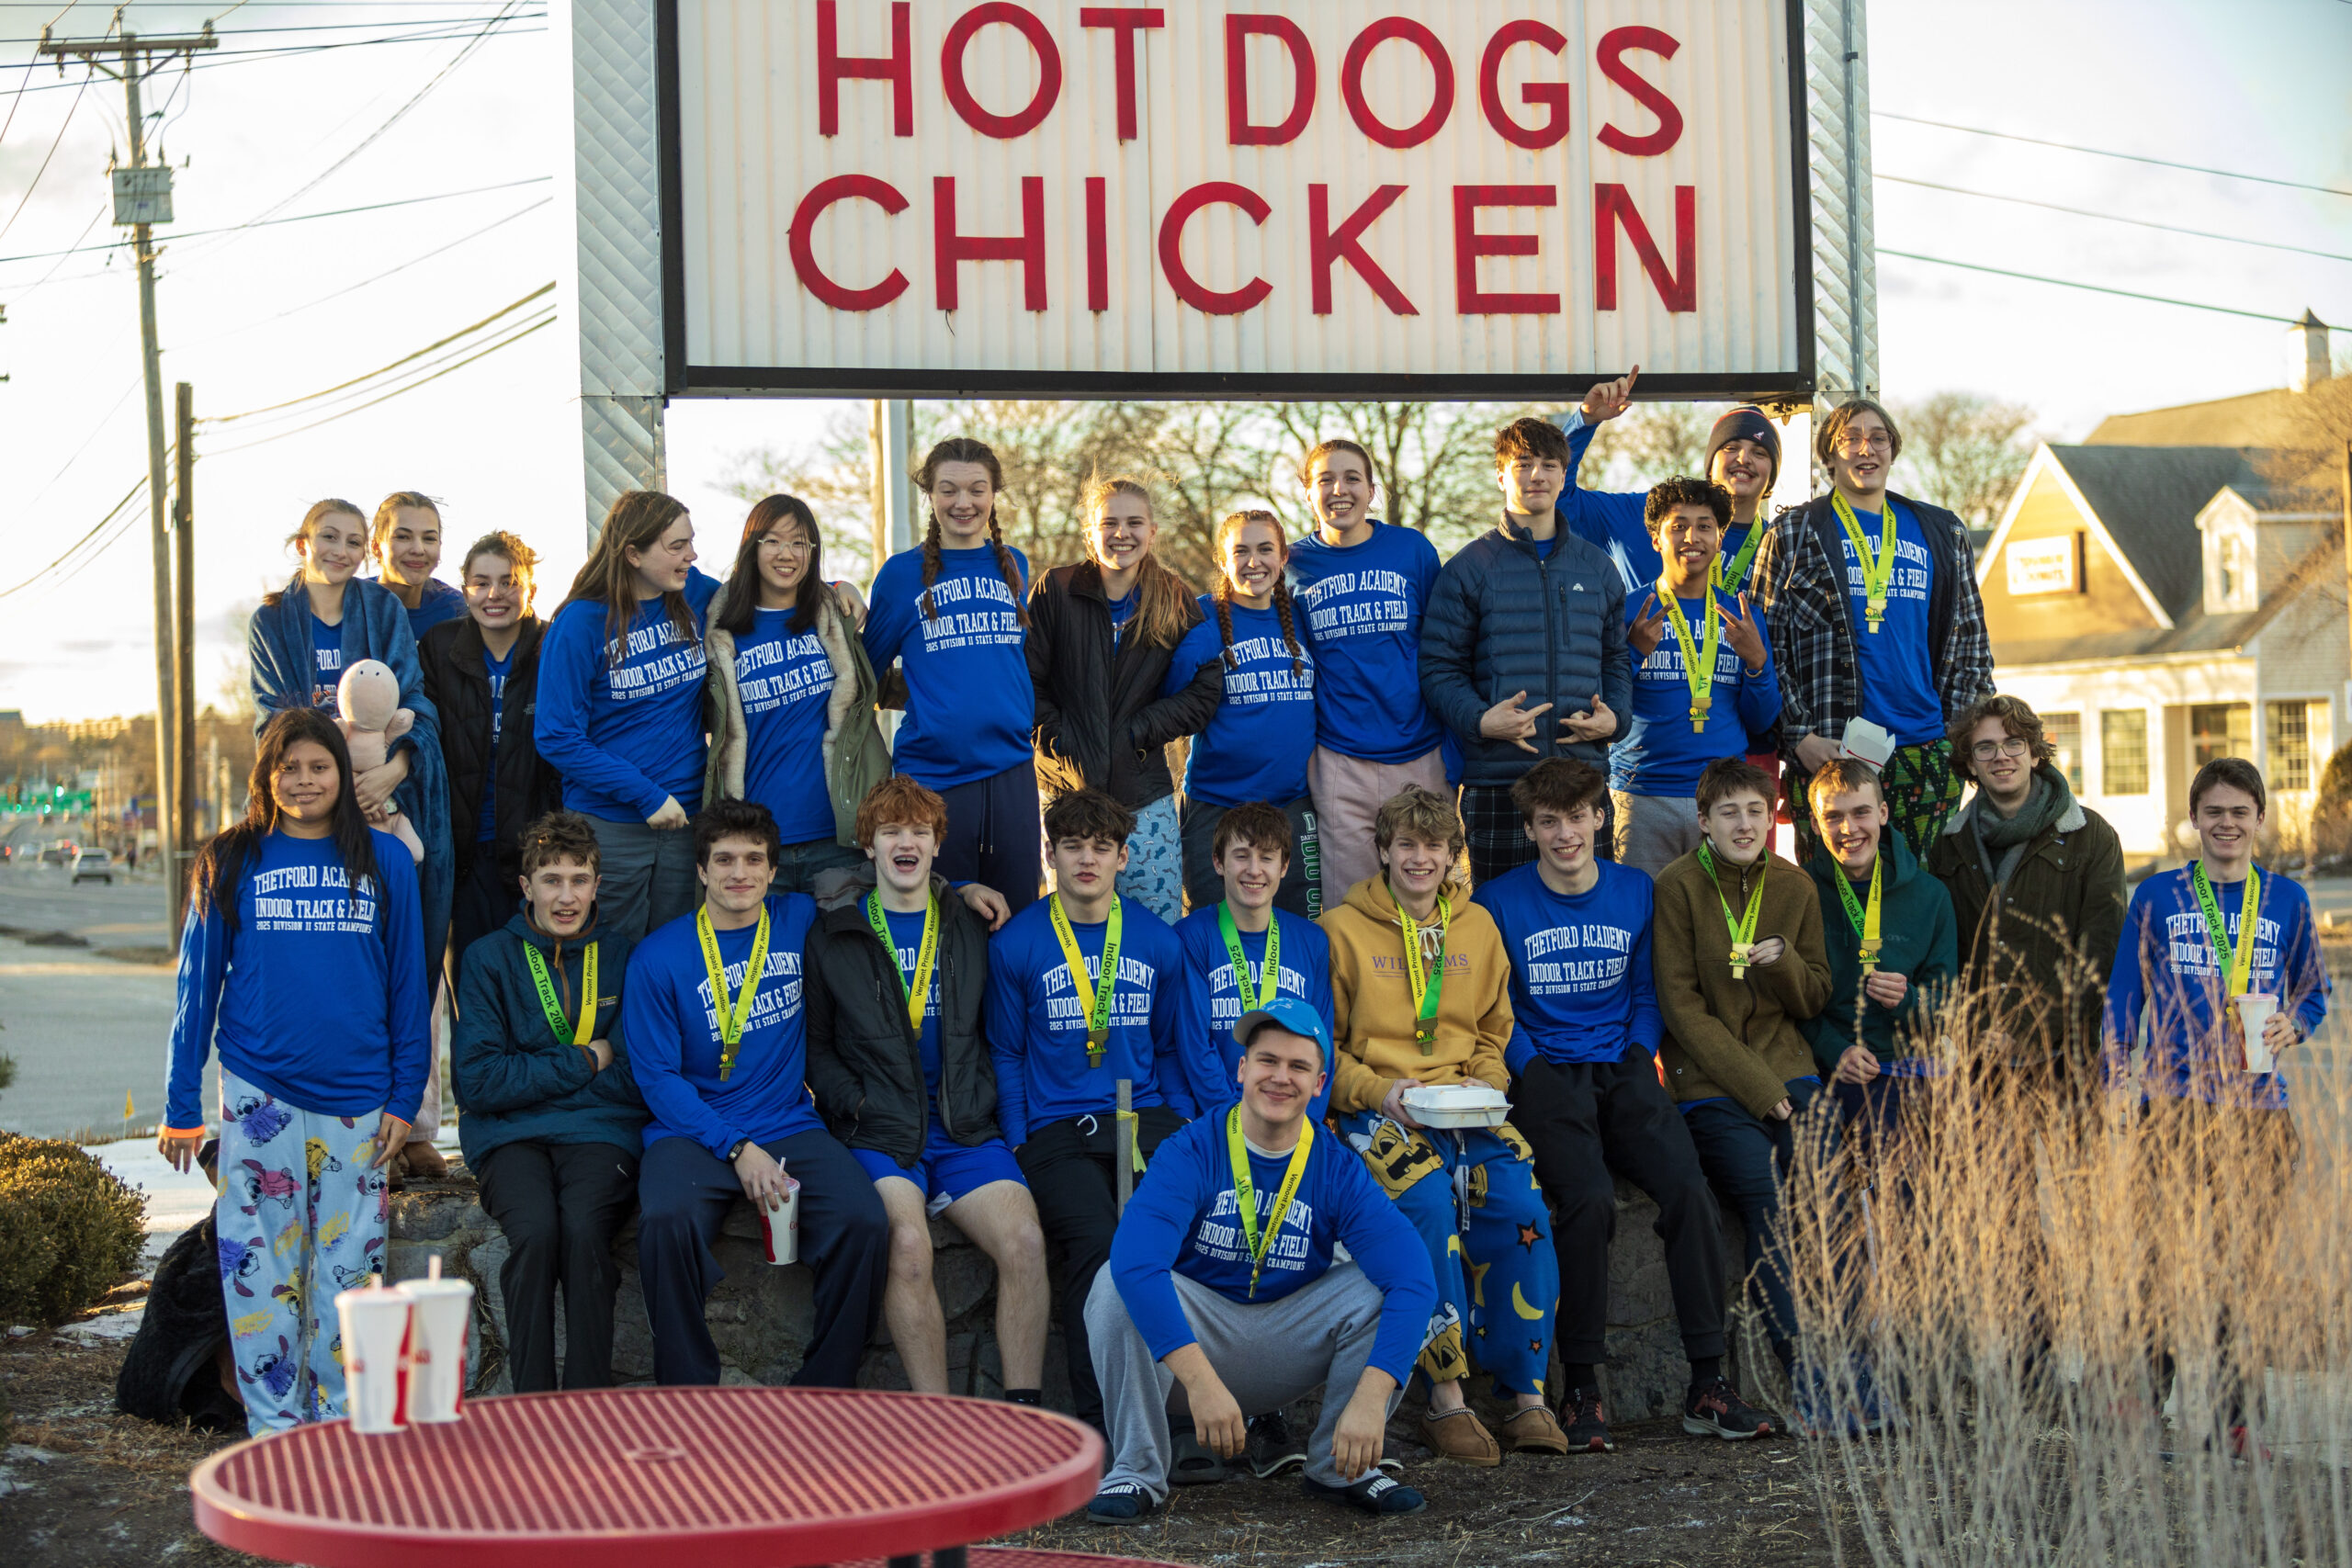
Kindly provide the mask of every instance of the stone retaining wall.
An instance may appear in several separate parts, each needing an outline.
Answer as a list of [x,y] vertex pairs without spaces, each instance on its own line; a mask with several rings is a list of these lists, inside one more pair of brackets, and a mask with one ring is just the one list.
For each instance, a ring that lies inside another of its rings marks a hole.
[[[1612,1249],[1604,1393],[1612,1419],[1639,1419],[1671,1414],[1688,1379],[1660,1244],[1655,1233],[1656,1207],[1634,1188],[1619,1183],[1617,1240]],[[508,1393],[503,1306],[497,1280],[508,1244],[480,1204],[473,1179],[458,1165],[447,1180],[413,1182],[391,1198],[389,1273],[394,1280],[424,1275],[429,1257],[440,1256],[445,1273],[470,1280],[477,1287],[477,1393]],[[706,1309],[728,1383],[781,1384],[796,1373],[812,1329],[810,1276],[805,1267],[774,1267],[763,1262],[755,1215],[740,1201],[729,1214],[716,1250],[726,1274]],[[949,1224],[932,1222],[936,1280],[946,1324],[951,1390],[977,1396],[994,1396],[1002,1387],[993,1325],[993,1268],[988,1257]],[[616,1312],[615,1375],[623,1383],[651,1381],[651,1344],[637,1269],[636,1222],[632,1219],[615,1244],[622,1280]],[[904,1388],[907,1381],[885,1331],[878,1329],[859,1373],[861,1385]],[[1057,1327],[1049,1337],[1044,1397],[1056,1409],[1070,1408],[1065,1358]],[[1742,1274],[1741,1234],[1736,1221],[1726,1220],[1726,1278],[1736,1283]],[[1734,1314],[1735,1378],[1745,1318]],[[1772,1391],[1762,1382],[1746,1392],[1761,1401]]]

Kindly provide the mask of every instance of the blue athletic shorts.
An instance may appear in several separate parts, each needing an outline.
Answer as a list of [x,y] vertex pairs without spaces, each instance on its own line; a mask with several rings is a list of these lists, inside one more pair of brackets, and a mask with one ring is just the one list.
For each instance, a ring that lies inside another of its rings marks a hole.
[[903,1168],[890,1155],[861,1147],[849,1151],[873,1180],[894,1178],[911,1182],[925,1195],[927,1211],[934,1215],[976,1190],[996,1181],[1008,1180],[1025,1185],[1024,1178],[1008,1145],[999,1137],[970,1147],[953,1141],[933,1122],[923,1149],[913,1168]]

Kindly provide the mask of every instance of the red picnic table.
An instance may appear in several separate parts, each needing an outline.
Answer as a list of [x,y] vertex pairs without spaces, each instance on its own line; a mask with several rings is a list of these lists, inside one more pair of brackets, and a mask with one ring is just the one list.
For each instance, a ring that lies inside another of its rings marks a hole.
[[340,1420],[245,1441],[208,1460],[191,1476],[198,1528],[221,1544],[267,1558],[335,1568],[778,1568],[881,1559],[910,1568],[927,1551],[934,1568],[1056,1562],[1052,1554],[965,1551],[966,1543],[1046,1522],[1081,1506],[1093,1495],[1103,1461],[1101,1437],[1078,1421],[1028,1406],[888,1391],[740,1387],[637,1387],[491,1398],[467,1404],[462,1421],[362,1437]]

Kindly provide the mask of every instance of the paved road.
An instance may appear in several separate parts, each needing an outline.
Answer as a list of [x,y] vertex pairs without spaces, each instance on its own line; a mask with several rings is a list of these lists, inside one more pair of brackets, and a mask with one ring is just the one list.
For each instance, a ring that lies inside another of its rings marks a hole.
[[93,947],[166,946],[167,921],[160,879],[146,873],[119,874],[113,884],[73,883],[69,866],[10,863],[0,866],[0,924],[28,931],[65,931],[82,936]]

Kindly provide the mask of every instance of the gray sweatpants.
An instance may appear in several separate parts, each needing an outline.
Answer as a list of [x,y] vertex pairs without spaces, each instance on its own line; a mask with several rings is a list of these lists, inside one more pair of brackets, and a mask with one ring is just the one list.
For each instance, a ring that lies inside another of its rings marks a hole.
[[[1309,1445],[1306,1476],[1328,1486],[1346,1484],[1332,1458],[1334,1430],[1371,1355],[1380,1325],[1384,1296],[1353,1262],[1337,1263],[1317,1280],[1276,1301],[1250,1303],[1235,1302],[1179,1274],[1171,1278],[1199,1347],[1247,1418],[1281,1409],[1319,1387],[1326,1390],[1320,1416]],[[1140,1483],[1156,1500],[1167,1497],[1172,1445],[1168,1410],[1175,1375],[1156,1359],[1132,1322],[1108,1268],[1098,1274],[1086,1307],[1086,1322],[1114,1456],[1103,1483],[1125,1481]],[[1390,1415],[1402,1396],[1401,1385],[1388,1399]]]
[[1620,863],[1636,867],[1655,877],[1675,861],[1695,850],[1702,838],[1694,798],[1640,795],[1611,791],[1614,820],[1614,856]]

